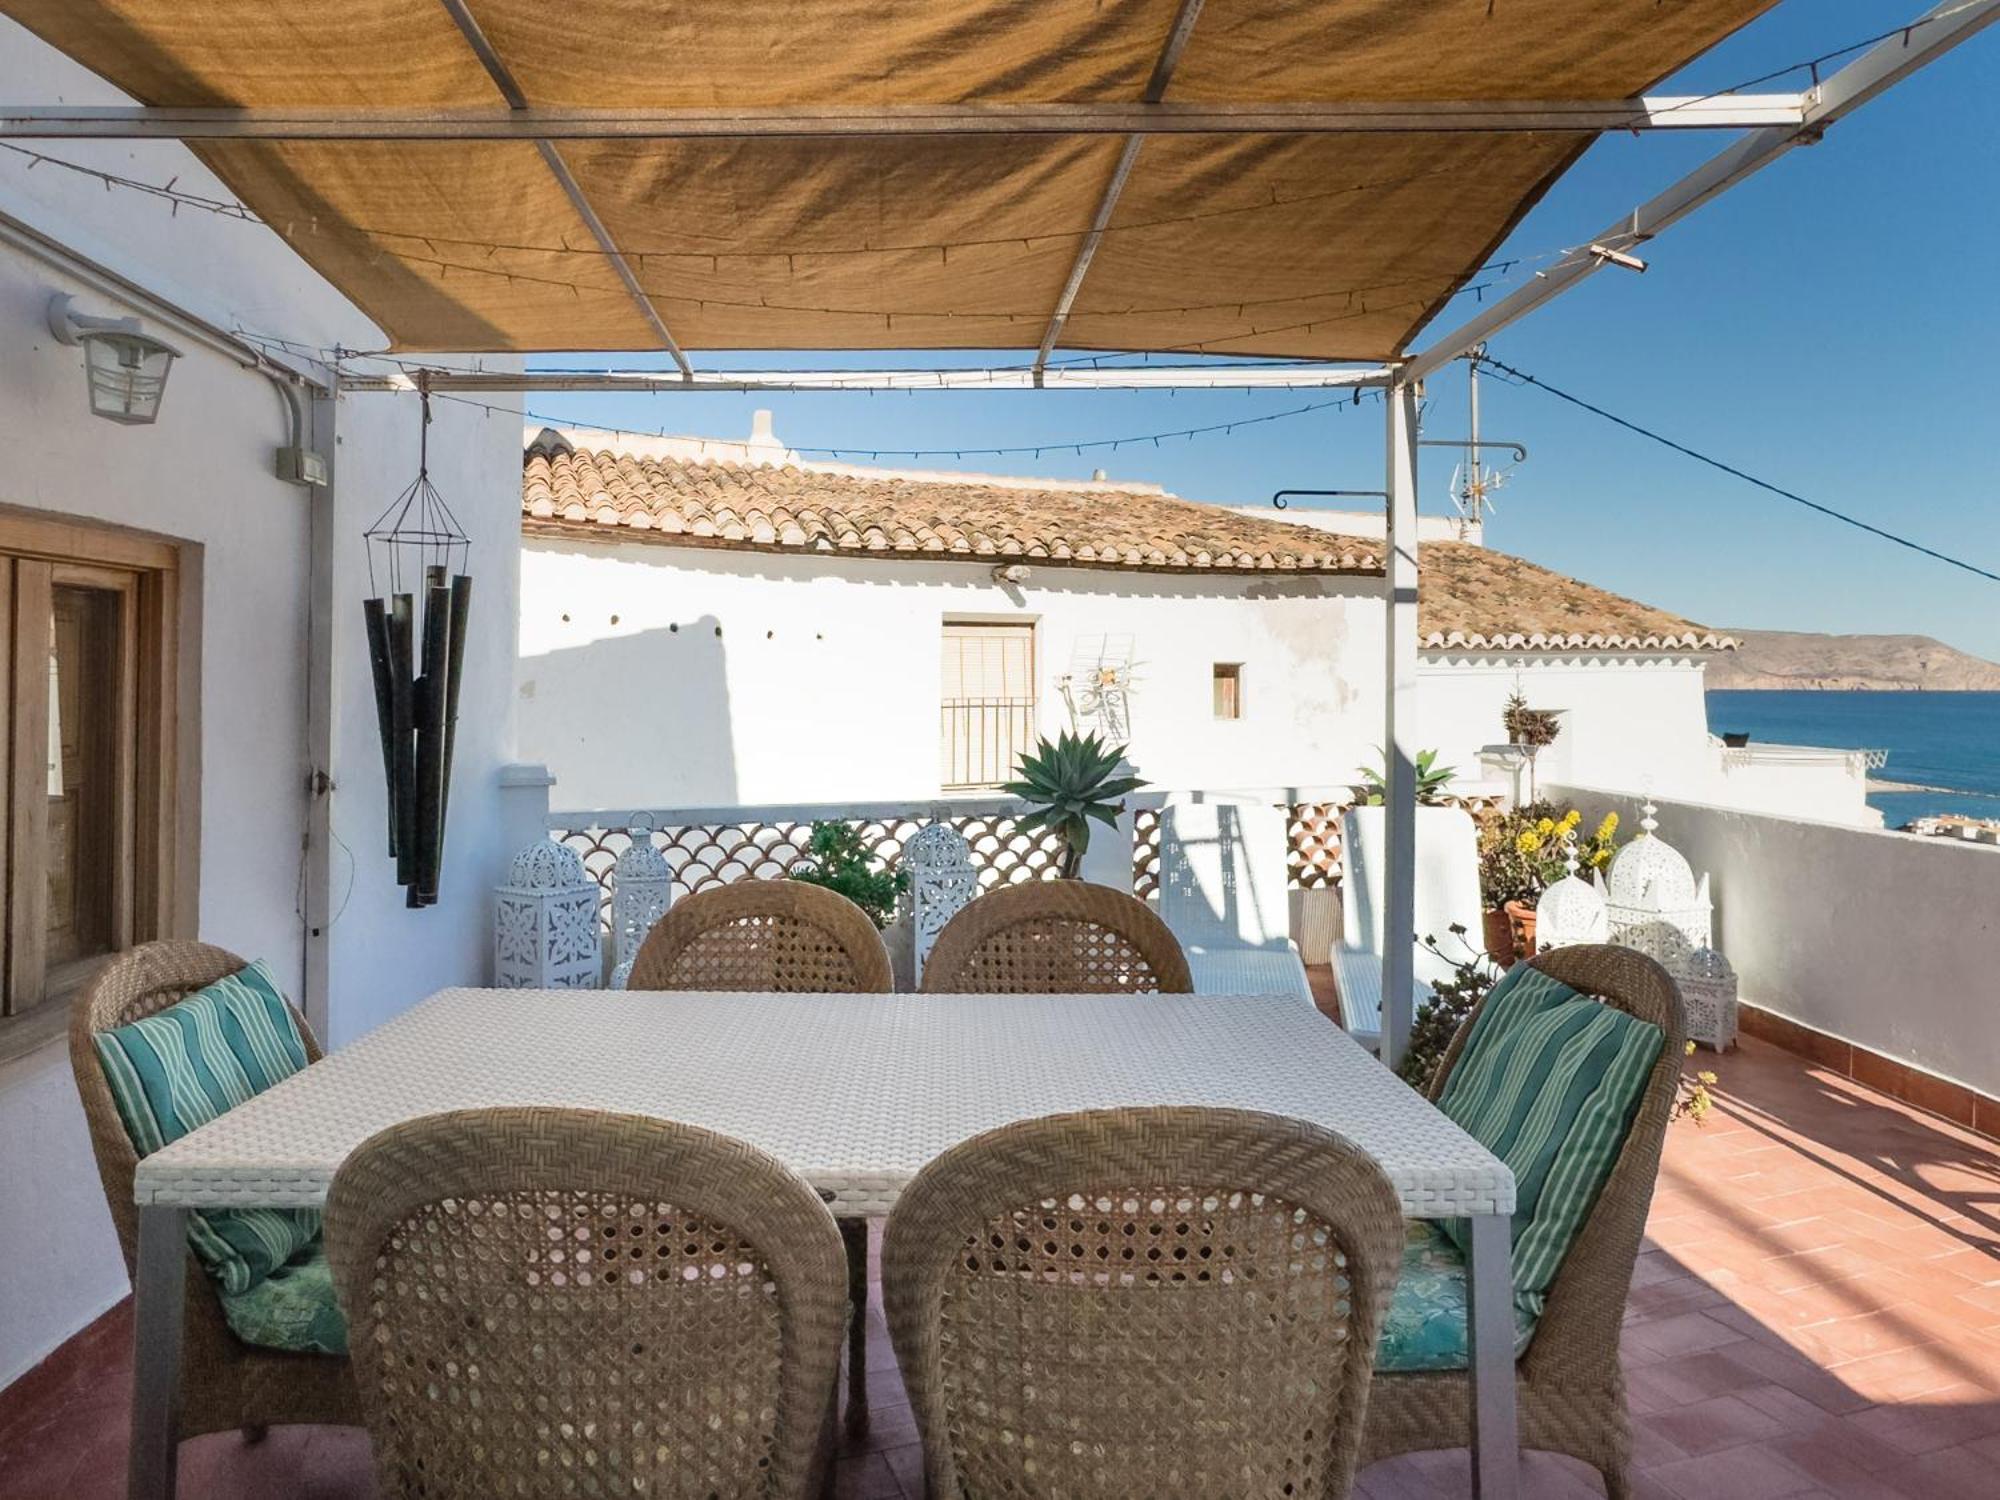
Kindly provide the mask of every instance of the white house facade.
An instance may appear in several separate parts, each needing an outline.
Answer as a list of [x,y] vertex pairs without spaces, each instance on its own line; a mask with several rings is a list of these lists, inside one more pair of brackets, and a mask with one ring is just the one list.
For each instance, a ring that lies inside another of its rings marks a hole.
[[[588,435],[543,430],[530,442],[525,473],[519,727],[522,753],[551,766],[567,808],[706,807],[950,796],[999,783],[1034,736],[1074,725],[1124,740],[1140,773],[1167,790],[1344,787],[1380,760],[1382,616],[1373,588],[1381,530],[1369,517],[1314,513],[1309,521],[1185,501],[1152,487],[805,464],[760,424],[749,440],[620,437],[618,453],[593,452]],[[1537,760],[1532,777],[1866,823],[1860,771],[1837,756],[1780,766],[1730,757],[1705,727],[1702,662],[1729,643],[1685,621],[1483,548],[1441,517],[1424,530],[1418,735],[1470,787],[1514,791],[1512,768],[1482,751],[1505,739],[1501,713],[1511,692],[1561,714],[1562,732]]]

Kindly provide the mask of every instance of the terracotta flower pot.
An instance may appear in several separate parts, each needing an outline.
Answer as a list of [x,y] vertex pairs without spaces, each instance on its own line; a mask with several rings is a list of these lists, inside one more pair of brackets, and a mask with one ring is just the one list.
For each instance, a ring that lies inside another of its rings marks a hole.
[[1505,904],[1504,911],[1511,929],[1516,959],[1532,958],[1536,953],[1536,929],[1537,913],[1534,905],[1520,901],[1511,901]]
[[1494,962],[1503,968],[1510,967],[1517,957],[1513,923],[1506,909],[1496,907],[1483,912],[1483,936],[1485,949]]

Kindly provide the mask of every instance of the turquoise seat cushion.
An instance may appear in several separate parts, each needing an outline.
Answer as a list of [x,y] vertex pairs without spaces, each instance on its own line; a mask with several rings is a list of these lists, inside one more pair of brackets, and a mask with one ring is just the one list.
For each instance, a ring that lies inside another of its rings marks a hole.
[[[1664,1040],[1662,1029],[1570,988],[1540,970],[1520,964],[1496,983],[1438,1100],[1441,1110],[1507,1163],[1516,1180],[1517,1205],[1512,1224],[1514,1294],[1521,1310],[1539,1317],[1545,1296],[1620,1154]],[[1443,1224],[1443,1232],[1462,1253],[1468,1250],[1468,1226],[1460,1219]]]
[[225,1318],[232,1332],[245,1343],[282,1351],[340,1356],[347,1353],[347,1325],[338,1304],[323,1242],[318,1240],[245,1291],[220,1293]]
[[[1380,1335],[1376,1361],[1377,1370],[1400,1372],[1468,1369],[1469,1365],[1467,1271],[1464,1255],[1434,1222],[1413,1220],[1408,1226],[1398,1283]],[[1531,1341],[1538,1316],[1515,1301],[1515,1355],[1518,1359]]]
[[[138,1155],[150,1155],[306,1066],[305,1042],[270,972],[260,961],[142,1020],[95,1034],[95,1047],[120,1118]],[[189,1244],[224,1294],[246,1293],[317,1239],[321,1220],[317,1210],[197,1210],[189,1215]]]

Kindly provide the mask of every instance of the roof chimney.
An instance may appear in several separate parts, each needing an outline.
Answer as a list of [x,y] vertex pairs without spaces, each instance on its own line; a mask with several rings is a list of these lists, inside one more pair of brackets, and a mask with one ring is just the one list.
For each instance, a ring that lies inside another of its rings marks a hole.
[[776,438],[773,427],[773,412],[769,409],[759,408],[753,412],[750,436],[747,443],[748,457],[752,463],[782,464],[785,459],[785,446]]

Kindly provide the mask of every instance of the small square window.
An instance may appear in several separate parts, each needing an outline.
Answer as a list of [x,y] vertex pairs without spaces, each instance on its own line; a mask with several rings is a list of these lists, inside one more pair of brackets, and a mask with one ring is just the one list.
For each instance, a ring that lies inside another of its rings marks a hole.
[[1236,720],[1243,717],[1243,704],[1240,663],[1216,663],[1213,668],[1213,714],[1216,719]]

